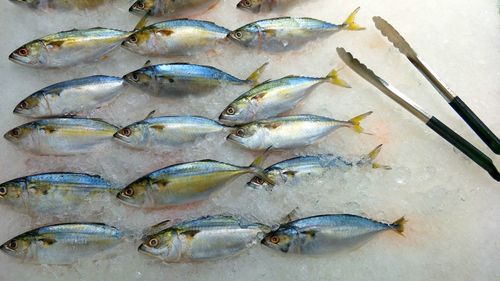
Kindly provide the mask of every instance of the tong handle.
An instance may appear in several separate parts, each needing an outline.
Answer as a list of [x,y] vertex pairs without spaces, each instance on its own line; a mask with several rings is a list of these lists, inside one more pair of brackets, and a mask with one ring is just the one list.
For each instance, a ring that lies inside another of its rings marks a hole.
[[500,181],[500,174],[493,163],[491,159],[475,147],[470,143],[440,121],[436,117],[432,117],[426,124],[430,128],[466,155],[472,160],[488,172],[496,181]]
[[449,104],[476,133],[491,150],[496,154],[500,154],[500,142],[498,138],[479,118],[457,95]]

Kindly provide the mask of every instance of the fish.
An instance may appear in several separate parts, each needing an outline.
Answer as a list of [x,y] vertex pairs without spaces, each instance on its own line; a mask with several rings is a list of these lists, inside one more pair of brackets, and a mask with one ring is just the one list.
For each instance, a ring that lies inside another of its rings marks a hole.
[[267,180],[267,177],[263,174],[263,170],[259,167],[266,155],[264,154],[257,157],[251,165],[247,167],[238,166],[209,159],[172,165],[153,172],[136,180],[124,188],[118,193],[117,198],[125,204],[136,207],[151,208],[160,208],[174,206],[196,202],[207,199],[214,193],[219,190],[227,183],[244,174],[251,174],[258,175]]
[[4,138],[23,149],[35,154],[48,155],[69,155],[90,152],[93,147],[111,140],[118,127],[115,126],[99,119],[71,118],[53,118],[49,119],[43,119],[27,123],[17,127],[7,132],[4,136]]
[[250,11],[251,12],[255,13],[264,12],[268,12],[273,10],[277,7],[281,7],[290,6],[293,4],[298,4],[302,1],[296,0],[242,0],[240,1],[239,1],[236,7],[242,10]]
[[363,128],[360,125],[360,121],[364,119],[372,113],[371,111],[355,117],[347,121],[341,121],[326,117],[314,115],[299,115],[271,118],[254,122],[236,127],[227,137],[227,140],[235,143],[247,149],[254,150],[263,150],[268,148],[275,149],[288,149],[307,146],[316,142],[320,139],[328,135],[337,129],[343,127],[348,127],[359,133],[363,132]]
[[66,213],[74,213],[78,207],[87,203],[92,203],[94,206],[96,202],[103,201],[104,198],[111,199],[110,195],[114,195],[119,190],[100,176],[80,173],[57,172],[55,173],[46,173],[31,175],[14,179],[0,184],[0,204],[6,204],[23,211],[36,214],[55,214],[60,215]]
[[130,35],[123,42],[121,46],[128,50],[142,55],[153,56],[180,56],[191,55],[195,53],[215,47],[220,42],[225,41],[229,30],[212,22],[199,20],[185,19],[178,19],[164,21],[140,28]]
[[216,121],[200,116],[171,116],[151,117],[152,113],[145,119],[124,127],[119,130],[114,134],[114,138],[120,142],[130,147],[143,150],[148,148],[169,147],[179,146],[187,143],[191,143],[210,134],[220,133],[227,128]]
[[112,226],[100,223],[65,223],[40,227],[17,236],[0,246],[0,250],[9,256],[17,258],[25,262],[37,264],[73,264],[85,258],[95,257],[123,242],[125,236],[120,230]]
[[67,116],[72,116],[83,111],[97,108],[111,102],[124,88],[127,85],[122,78],[118,77],[99,75],[94,75],[61,82],[54,84],[37,91],[17,104],[13,112],[19,115],[36,118]]
[[147,63],[144,67],[127,74],[123,78],[126,82],[150,94],[157,96],[179,97],[188,94],[203,94],[210,93],[224,85],[252,85],[256,84],[267,63],[263,64],[245,79],[241,79],[216,68],[209,66],[184,63],[178,63],[151,65]]
[[88,29],[74,29],[51,34],[29,42],[18,48],[9,55],[9,59],[13,62],[21,65],[36,68],[60,68],[78,65],[78,64],[94,62],[104,59],[106,55],[121,44],[132,32],[100,27],[95,27]]
[[343,30],[361,30],[365,29],[353,21],[360,8],[359,7],[351,13],[344,23],[338,25],[311,18],[286,17],[282,17],[260,20],[243,26],[229,33],[228,38],[245,47],[263,49],[274,52],[279,52],[296,49],[318,37],[327,36]]
[[191,16],[209,10],[213,8],[218,4],[219,0],[184,0],[180,1],[172,0],[138,0],[133,3],[133,5],[129,8],[129,12],[134,13],[140,15],[148,14],[154,16],[161,16],[174,17],[185,16],[183,17]]
[[289,254],[304,255],[322,255],[347,251],[359,247],[374,237],[378,233],[390,230],[402,234],[404,231],[405,218],[403,217],[390,224],[377,221],[364,217],[348,214],[337,214],[333,215],[319,215],[296,220],[280,226],[278,229],[267,234],[261,243],[269,248]]
[[258,243],[266,233],[270,231],[269,227],[263,224],[251,222],[245,220],[234,216],[221,215],[203,217],[193,220],[181,222],[151,235],[147,236],[144,242],[139,246],[138,251],[143,254],[157,258],[169,263],[194,262],[198,262],[214,260],[226,258],[234,256],[240,253]]
[[351,87],[346,82],[338,78],[337,72],[334,68],[327,76],[318,78],[314,77],[296,76],[291,75],[280,79],[268,81],[258,85],[241,95],[228,105],[219,117],[219,121],[227,125],[231,125],[246,124],[254,121],[276,116],[292,109],[308,95],[317,86],[325,82],[348,88]]
[[247,183],[247,186],[256,189],[264,189],[269,190],[276,187],[280,184],[287,184],[291,182],[295,182],[304,177],[319,177],[323,175],[327,172],[333,169],[343,169],[356,166],[358,167],[369,166],[375,169],[380,168],[389,170],[391,167],[386,165],[382,165],[374,161],[382,149],[382,143],[370,152],[354,160],[350,160],[338,155],[330,154],[324,154],[300,156],[284,160],[267,167],[264,171],[268,178],[272,180],[275,184],[274,186],[269,185],[266,181],[257,176],[251,179],[251,181]]
[[83,9],[93,9],[112,1],[102,0],[11,0],[11,2],[23,4],[33,9],[46,10],[56,9],[60,10]]

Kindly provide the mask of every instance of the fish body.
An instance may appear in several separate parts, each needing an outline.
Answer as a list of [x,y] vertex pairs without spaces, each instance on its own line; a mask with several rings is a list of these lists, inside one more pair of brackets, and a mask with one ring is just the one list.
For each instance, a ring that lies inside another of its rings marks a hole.
[[125,86],[124,80],[118,77],[97,75],[57,83],[42,89],[34,93],[19,103],[14,110],[14,113],[31,117],[51,117],[58,116],[73,115],[82,111],[99,107],[111,101],[122,91]]
[[138,149],[142,149],[160,147],[173,147],[193,142],[210,134],[222,132],[226,127],[213,120],[207,118],[196,116],[164,116],[162,117],[154,117],[145,119],[127,126],[119,130],[114,136],[119,141],[131,147]]
[[145,27],[132,34],[123,42],[122,47],[139,54],[151,56],[170,56],[189,55],[195,52],[214,47],[216,43],[225,40],[229,30],[212,22],[206,21],[186,19],[179,19],[160,22]]
[[339,25],[330,23],[324,21],[311,18],[283,17],[260,20],[241,27],[229,33],[228,37],[234,41],[246,47],[265,49],[271,51],[284,51],[297,48],[312,40],[322,36],[327,36],[342,30],[358,30],[363,29],[354,22],[354,18],[359,8],[354,11],[344,23]]
[[372,112],[367,112],[348,121],[341,121],[325,117],[313,115],[299,115],[282,117],[278,117],[257,121],[241,126],[227,137],[228,140],[236,143],[239,145],[251,150],[263,150],[271,147],[273,149],[288,149],[306,146],[312,144],[341,127],[348,127],[360,132],[363,130],[359,127],[359,121],[367,117]]
[[198,262],[225,258],[237,255],[246,249],[256,244],[266,233],[270,231],[269,227],[262,224],[250,222],[231,216],[209,216],[190,221],[182,222],[150,236],[147,239],[139,248],[139,252],[151,256],[158,258],[166,262],[176,263],[183,262]]
[[[379,153],[383,145],[379,145],[368,154],[367,154],[352,160],[343,157],[338,155],[328,154],[311,155],[294,157],[277,163],[270,166],[265,169],[264,172],[269,179],[273,180],[276,184],[280,183],[284,184],[295,181],[308,176],[318,177],[333,169],[344,169],[355,166],[365,166],[370,165],[374,168],[379,168],[390,169],[390,167],[376,163],[375,160]],[[256,176],[246,184],[253,188],[259,188],[270,189],[271,187],[266,181]]]
[[200,12],[204,11],[209,10],[216,6],[219,0],[181,0],[183,1],[175,0],[137,0],[129,9],[130,12],[142,15],[146,14],[146,12],[153,16],[163,16],[174,17],[193,15]]
[[19,48],[10,54],[9,59],[14,62],[26,66],[40,68],[59,68],[77,65],[77,64],[96,61],[102,58],[108,53],[121,44],[131,33],[131,32],[114,29],[97,27],[88,29],[76,29],[55,33],[32,41]]
[[285,253],[305,255],[320,255],[345,251],[358,247],[365,243],[379,233],[384,231],[391,230],[402,233],[404,229],[405,218],[401,218],[391,224],[380,222],[370,219],[354,215],[344,214],[336,215],[322,215],[305,218],[290,222],[281,226],[276,230],[269,233],[262,241],[263,244],[271,248]]
[[11,130],[3,136],[11,142],[30,152],[45,155],[65,155],[89,152],[94,146],[111,140],[113,135],[118,129],[117,127],[101,120],[94,119],[72,118],[55,118],[51,119],[43,119],[24,124]]
[[239,176],[247,173],[258,174],[265,179],[267,177],[262,174],[262,170],[256,166],[263,160],[261,155],[248,167],[243,167],[212,160],[205,160],[176,164],[153,172],[138,179],[123,189],[117,196],[124,203],[137,207],[158,208],[190,203],[206,199],[212,194],[217,191],[227,183]]
[[123,78],[130,84],[143,90],[148,93],[158,96],[180,96],[188,94],[210,93],[223,85],[231,84],[234,85],[250,85],[256,82],[264,65],[259,68],[246,79],[241,79],[216,68],[209,66],[181,63],[174,63],[172,64],[163,64],[146,66],[142,68],[125,75]]
[[16,3],[24,4],[33,9],[48,10],[55,9],[68,10],[77,8],[78,9],[89,9],[96,8],[101,5],[105,3],[110,2],[105,0],[10,0]]
[[333,70],[326,76],[319,78],[314,77],[294,76],[289,76],[276,80],[268,81],[256,86],[240,96],[227,107],[221,114],[219,118],[220,122],[230,125],[241,124],[246,124],[254,121],[276,116],[292,109],[300,102],[318,85],[324,82],[327,82],[345,87],[350,87],[347,83],[337,77],[337,71]]
[[117,192],[116,188],[99,176],[93,175],[74,173],[44,173],[19,178],[0,184],[0,201],[22,210],[41,214],[45,213],[60,214],[73,211],[79,206],[85,203],[95,203],[103,200],[103,197]]
[[89,258],[105,251],[121,243],[123,238],[123,233],[114,227],[98,223],[69,223],[65,224],[59,224],[41,227],[27,232],[12,239],[3,244],[0,248],[5,254],[18,258],[26,262],[40,264],[72,264],[84,258]]

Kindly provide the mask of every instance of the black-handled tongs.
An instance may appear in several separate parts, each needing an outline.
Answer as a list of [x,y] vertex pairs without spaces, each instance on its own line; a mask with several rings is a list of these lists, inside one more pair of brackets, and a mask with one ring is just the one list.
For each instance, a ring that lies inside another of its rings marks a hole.
[[461,151],[491,175],[495,180],[500,181],[500,174],[491,159],[463,138],[433,116],[427,113],[416,104],[405,96],[397,89],[378,76],[371,70],[343,48],[337,48],[337,52],[341,59],[354,71],[381,91],[399,104],[419,119],[438,134]]
[[500,154],[500,142],[498,138],[480,119],[459,97],[454,95],[450,88],[446,86],[430,67],[423,61],[406,41],[395,29],[395,28],[386,21],[380,17],[373,17],[374,24],[388,40],[420,71],[433,86],[447,102],[475,132],[492,151],[496,154]]

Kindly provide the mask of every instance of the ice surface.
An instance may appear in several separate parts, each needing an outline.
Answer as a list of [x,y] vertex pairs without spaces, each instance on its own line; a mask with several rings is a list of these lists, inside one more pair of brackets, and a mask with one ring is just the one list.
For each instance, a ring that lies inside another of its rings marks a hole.
[[[285,186],[271,192],[251,190],[243,186],[251,176],[241,177],[204,203],[159,211],[140,210],[113,202],[97,217],[82,212],[72,220],[104,222],[134,231],[166,219],[183,219],[218,213],[233,213],[272,224],[297,206],[299,216],[327,213],[352,213],[390,222],[405,214],[408,220],[405,237],[386,232],[352,253],[315,258],[286,256],[258,245],[237,258],[209,263],[165,265],[136,252],[137,241],[130,241],[115,252],[116,257],[98,261],[87,261],[71,266],[41,266],[24,264],[5,255],[0,255],[0,280],[343,280],[499,280],[500,244],[499,240],[500,188],[485,172],[418,121],[345,67],[339,75],[354,87],[347,89],[323,84],[295,111],[346,119],[370,110],[376,112],[363,122],[364,128],[375,135],[359,135],[347,129],[339,130],[317,145],[284,153],[273,153],[265,164],[270,164],[297,154],[314,153],[337,153],[351,156],[366,153],[380,143],[385,144],[378,161],[393,167],[391,171],[357,168],[344,172],[334,171],[325,177],[295,186]],[[374,70],[487,153],[498,165],[499,161],[445,103],[425,80],[374,27],[370,17],[380,15],[396,27],[461,98],[466,101],[495,132],[500,133],[499,105],[500,41],[498,7],[494,0],[476,1],[459,0],[381,1],[343,1],[315,0],[296,6],[288,11],[288,15],[313,17],[340,24],[356,6],[362,6],[357,21],[368,29],[360,32],[341,32],[329,38],[313,42],[301,50],[285,54],[269,55],[263,52],[248,51],[230,43],[212,53],[173,60],[153,57],[153,63],[183,61],[212,65],[242,78],[266,61],[271,62],[262,79],[277,78],[290,74],[321,76],[342,65],[335,52],[335,47],[344,46]],[[128,12],[129,2],[119,1],[94,11],[36,12],[3,0],[0,5],[1,44],[0,49],[0,83],[2,92],[0,133],[29,120],[11,114],[16,103],[36,90],[62,80],[96,74],[121,75],[141,66],[148,59],[119,48],[103,63],[62,70],[40,71],[13,64],[7,60],[8,54],[23,43],[46,34],[62,30],[100,26],[129,29],[140,19]],[[178,162],[209,158],[247,166],[256,156],[224,141],[224,136],[211,136],[206,140],[186,148],[161,154],[132,151],[121,145],[111,145],[96,153],[71,157],[36,157],[17,149],[5,140],[0,141],[0,180],[5,181],[16,177],[40,172],[61,171],[96,173],[121,185],[155,169]],[[246,89],[232,87],[209,96],[177,100],[166,100],[150,97],[131,87],[109,106],[91,114],[121,126],[143,118],[154,108],[160,114],[194,114],[216,118],[226,105]],[[57,217],[32,218],[0,205],[0,242],[37,226],[60,221]],[[227,0],[202,17],[233,29],[265,15],[255,15],[234,9],[237,0]]]

